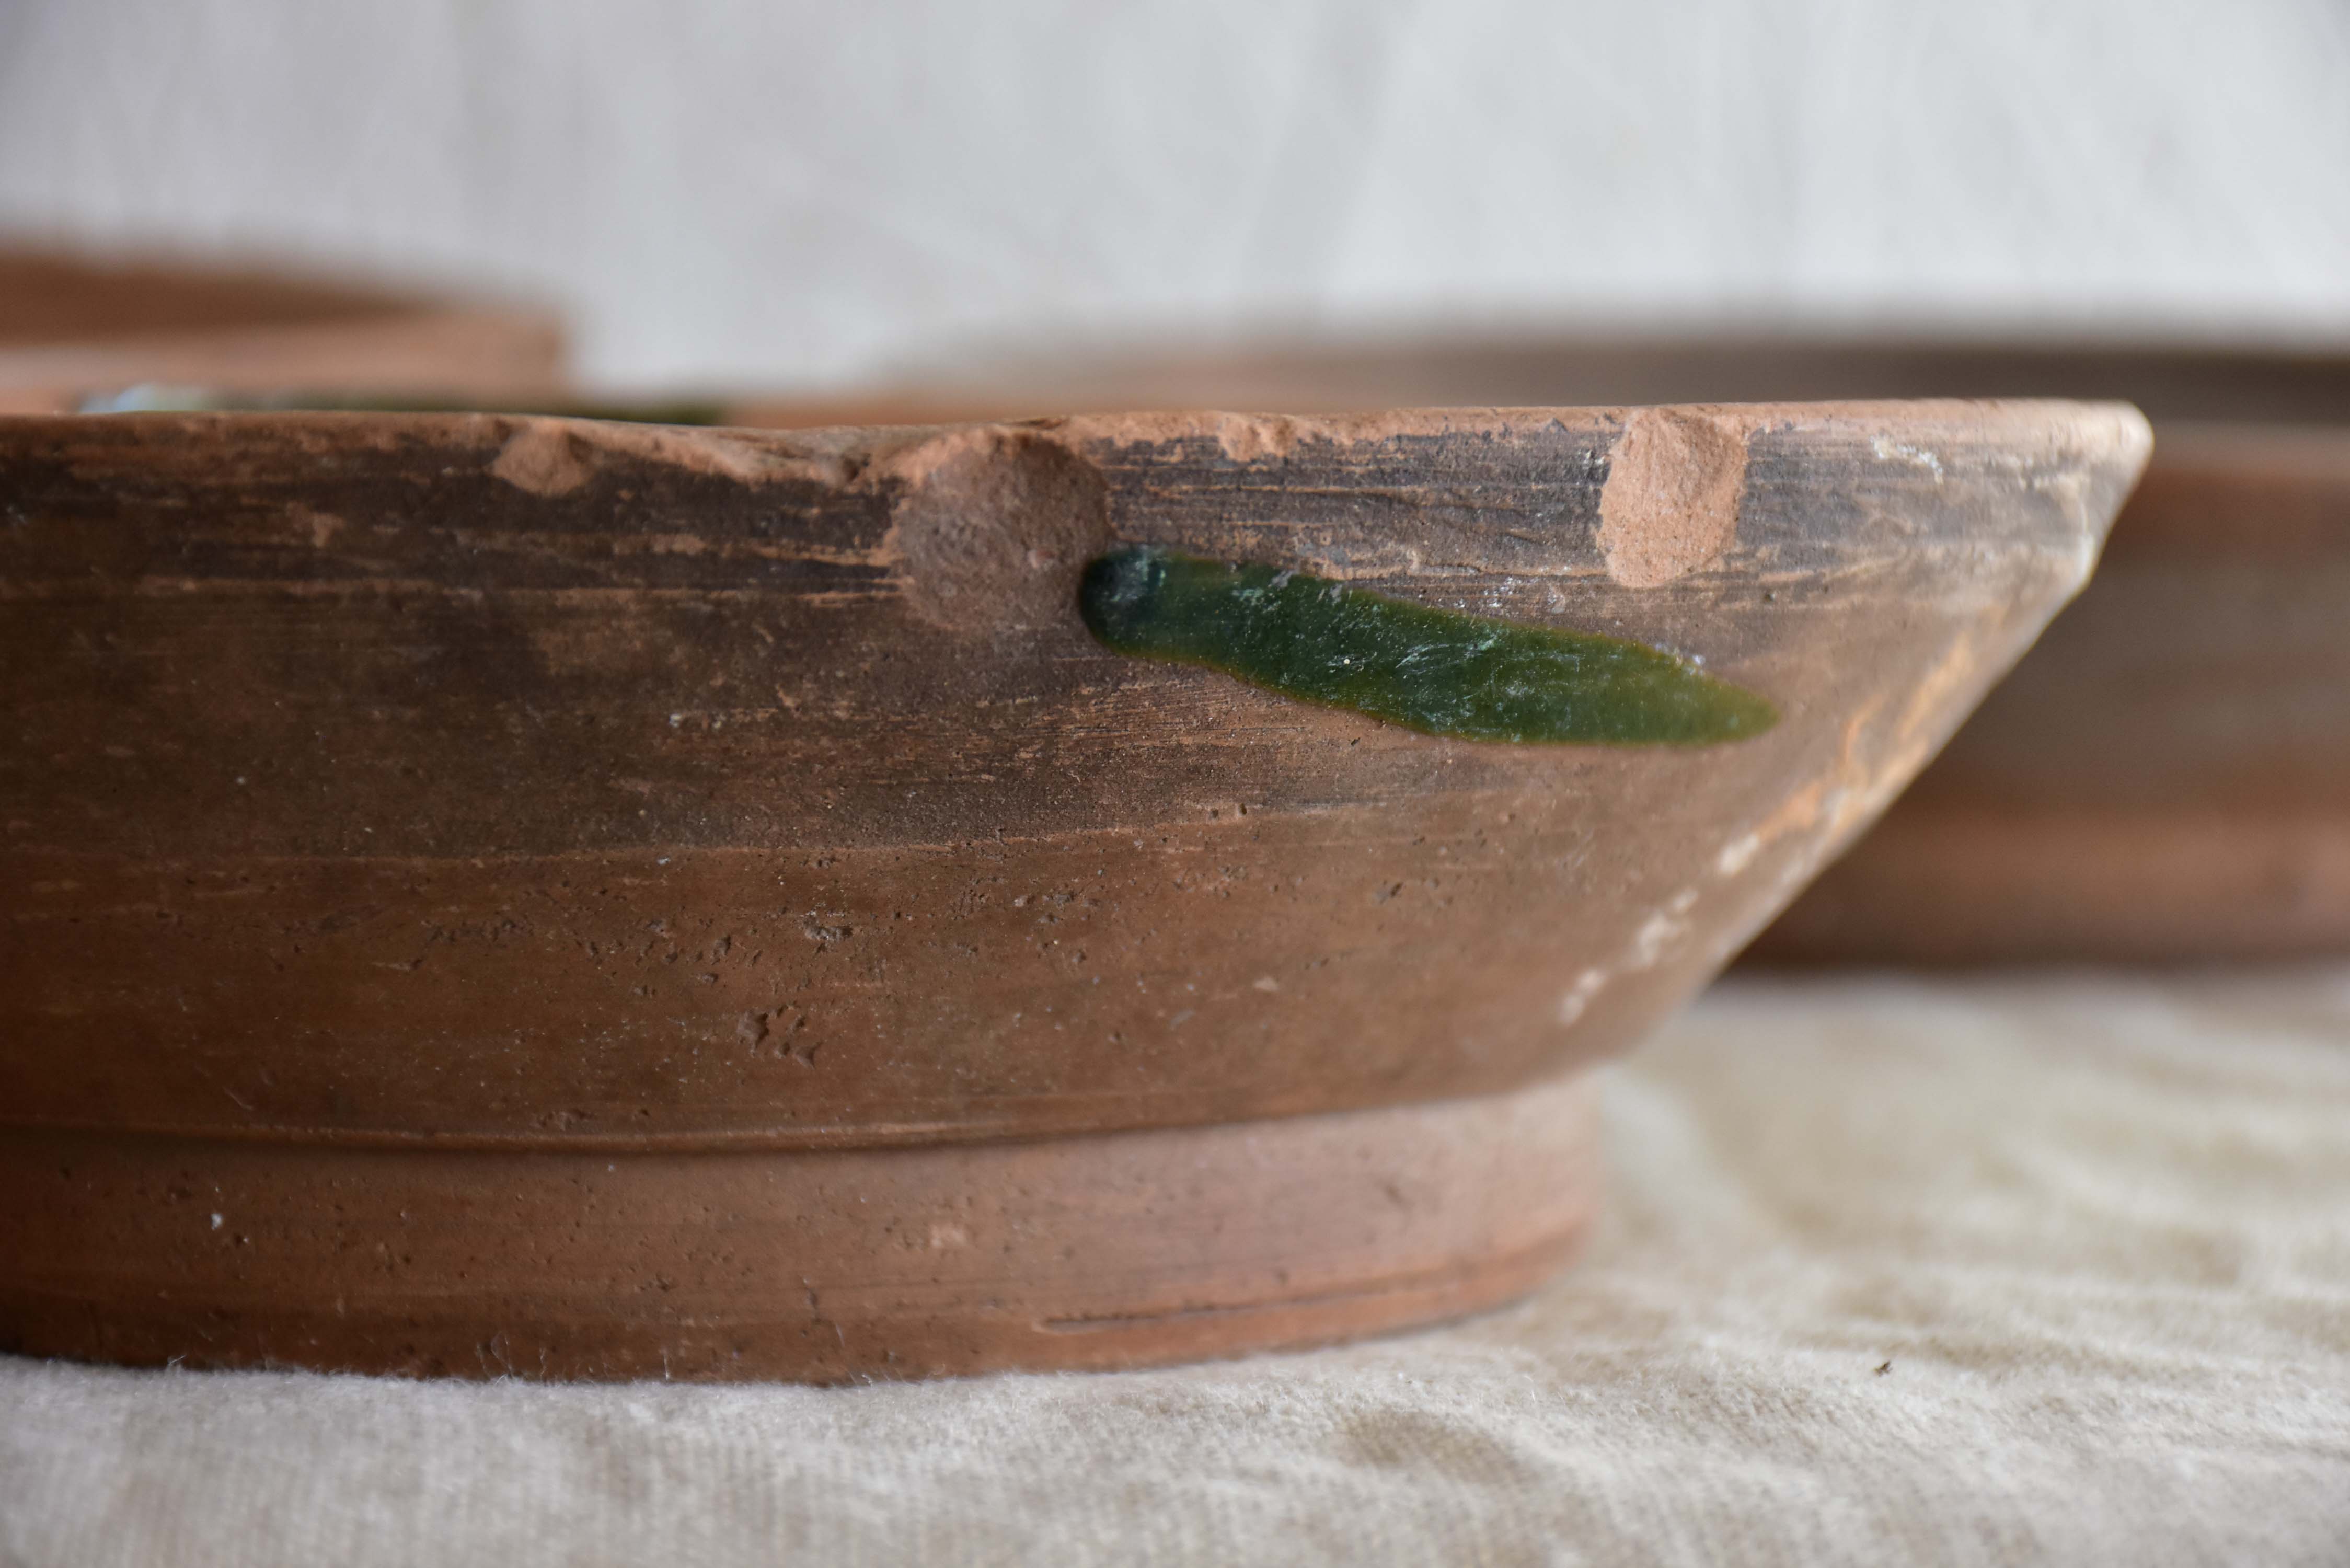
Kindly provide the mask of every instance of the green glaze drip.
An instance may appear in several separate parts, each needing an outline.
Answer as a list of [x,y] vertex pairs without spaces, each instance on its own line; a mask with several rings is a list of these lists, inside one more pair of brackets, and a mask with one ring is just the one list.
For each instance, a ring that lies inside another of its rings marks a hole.
[[1088,565],[1080,591],[1080,611],[1096,638],[1119,654],[1205,666],[1295,699],[1348,709],[1423,732],[1478,741],[1698,745],[1745,738],[1768,730],[1779,717],[1769,701],[1655,648],[1604,635],[1551,629],[1415,604],[1270,566],[1215,562],[1150,546],[1104,555]]

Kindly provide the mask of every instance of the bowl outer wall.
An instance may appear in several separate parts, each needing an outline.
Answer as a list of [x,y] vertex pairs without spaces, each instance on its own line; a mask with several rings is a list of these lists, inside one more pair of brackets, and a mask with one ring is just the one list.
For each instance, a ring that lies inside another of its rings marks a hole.
[[[946,429],[753,433],[484,415],[214,414],[0,420],[0,677],[15,722],[0,746],[11,938],[0,963],[0,1114],[16,1126],[339,1142],[650,1149],[837,1147],[1206,1123],[1505,1091],[1620,1050],[1707,978],[1910,777],[2081,582],[2147,450],[2145,422],[2125,407],[2021,402],[1422,411],[1317,420],[1203,413],[1094,417]],[[1090,641],[1073,605],[1083,561],[1118,541],[1292,566],[1420,602],[1653,642],[1767,695],[1783,720],[1760,739],[1711,748],[1515,747],[1435,739],[1262,692],[1210,671],[1118,659]]]

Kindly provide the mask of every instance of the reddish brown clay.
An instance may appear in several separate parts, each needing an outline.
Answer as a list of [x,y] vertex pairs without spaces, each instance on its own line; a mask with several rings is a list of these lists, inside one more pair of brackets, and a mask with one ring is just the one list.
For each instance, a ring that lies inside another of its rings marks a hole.
[[[2158,436],[2150,469],[2119,519],[2094,584],[1862,843],[1833,865],[1749,950],[1759,961],[2012,962],[2268,959],[2350,951],[2350,363],[2338,357],[2150,348],[1714,337],[1610,341],[1405,344],[1385,350],[1305,346],[1076,362],[992,358],[983,382],[942,375],[860,401],[907,417],[1045,412],[1076,407],[1233,400],[1289,410],[1443,401],[2055,396],[2128,399],[2146,409]],[[744,421],[809,419],[816,410],[777,404],[737,411]]]
[[340,284],[174,263],[109,263],[38,253],[0,252],[0,412],[65,411],[88,398],[150,383],[252,394],[342,386],[474,399],[544,398],[560,383],[563,350],[560,327],[544,313],[506,306],[430,299]]
[[1756,942],[1756,958],[1786,961],[2002,962],[2263,959],[2350,952],[2350,429],[2173,424],[2116,531],[2091,591],[2065,614],[1879,826]]
[[854,1379],[920,1376],[1017,1367],[1109,1367],[1344,1337],[1487,1307],[1522,1293],[1558,1266],[1586,1227],[1596,1190],[1588,1077],[1479,1099],[1196,1128],[915,1148],[615,1154],[546,1143],[526,1149],[380,1148],[28,1132],[0,1139],[0,1248],[11,1258],[1,1314],[12,1348],[139,1363],[309,1366],[469,1376]]
[[[15,723],[0,746],[10,940],[0,954],[0,1106],[16,1210],[0,1223],[0,1344],[56,1354],[479,1373],[810,1376],[1131,1362],[1340,1335],[1499,1300],[1556,1260],[1589,1204],[1574,1073],[1628,1042],[1705,979],[1905,782],[2082,579],[2147,451],[2144,421],[2113,406],[1945,403],[1642,410],[1462,410],[1315,421],[1196,413],[790,435],[491,416],[162,415],[0,421],[0,669]],[[1438,606],[1630,638],[1679,650],[1780,706],[1774,730],[1716,747],[1513,746],[1443,740],[1295,702],[1203,670],[1121,659],[1090,640],[1074,602],[1085,561],[1119,542],[1294,567]]]

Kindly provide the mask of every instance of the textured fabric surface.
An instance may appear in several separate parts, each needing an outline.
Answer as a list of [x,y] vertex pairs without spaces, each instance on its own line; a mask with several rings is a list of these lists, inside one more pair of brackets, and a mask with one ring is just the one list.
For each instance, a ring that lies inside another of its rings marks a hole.
[[133,1373],[0,1359],[0,1561],[27,1564],[1024,1563],[2339,1563],[2350,1562],[2350,971],[2174,980],[1737,981],[1716,989],[1607,1083],[1612,1207],[1586,1261],[1523,1305],[1448,1329],[1342,1349],[1131,1376],[1019,1377],[839,1390],[427,1385],[294,1376]]

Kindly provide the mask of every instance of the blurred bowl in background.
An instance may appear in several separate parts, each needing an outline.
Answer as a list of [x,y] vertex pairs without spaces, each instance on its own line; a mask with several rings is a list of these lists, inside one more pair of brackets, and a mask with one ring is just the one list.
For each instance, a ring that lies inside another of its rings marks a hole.
[[100,261],[38,252],[0,249],[0,412],[72,411],[88,399],[145,387],[262,393],[290,387],[362,386],[390,393],[545,400],[564,384],[564,334],[553,315],[517,306],[418,295],[266,272],[161,261]]
[[2350,953],[2350,429],[2170,422],[2160,427],[2155,460],[2116,528],[2093,582],[1880,824],[1749,950],[1754,961],[1935,963],[2251,961]]

